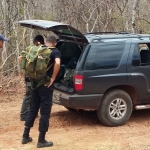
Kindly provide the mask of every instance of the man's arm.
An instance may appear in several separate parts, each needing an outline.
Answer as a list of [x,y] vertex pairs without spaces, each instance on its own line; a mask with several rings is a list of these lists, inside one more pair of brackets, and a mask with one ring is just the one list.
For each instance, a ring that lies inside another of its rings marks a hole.
[[55,58],[54,67],[53,73],[51,78],[50,83],[48,86],[49,87],[52,85],[59,71],[60,67],[60,58]]

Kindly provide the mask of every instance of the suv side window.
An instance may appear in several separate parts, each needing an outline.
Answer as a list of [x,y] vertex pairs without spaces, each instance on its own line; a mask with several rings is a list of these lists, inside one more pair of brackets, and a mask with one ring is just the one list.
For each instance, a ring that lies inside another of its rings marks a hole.
[[143,42],[142,44],[138,44],[140,56],[141,62],[141,66],[143,66],[150,65],[150,48],[149,47],[150,45],[147,43],[144,44]]
[[138,43],[135,47],[133,54],[132,62],[132,66],[145,66],[150,65],[150,43]]
[[108,42],[106,43],[94,43],[92,44],[87,57],[85,62],[84,69],[87,70],[91,70],[104,69],[108,69],[117,68],[119,64],[124,50],[125,44],[125,42],[112,43],[108,43]]

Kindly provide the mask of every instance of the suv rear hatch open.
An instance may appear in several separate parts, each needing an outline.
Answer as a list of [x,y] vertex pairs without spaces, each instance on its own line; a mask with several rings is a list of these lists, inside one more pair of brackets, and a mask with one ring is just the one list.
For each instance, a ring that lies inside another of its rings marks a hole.
[[88,40],[86,38],[81,32],[67,24],[51,21],[43,20],[22,20],[24,21],[19,21],[19,23],[20,25],[25,27],[34,29],[43,30],[51,31],[57,35],[60,39],[69,40],[82,43],[83,44],[87,44],[88,42]]
[[[24,21],[19,21],[19,24],[24,27],[40,30],[44,30],[53,32],[55,34],[59,37],[59,41],[56,46],[61,53],[61,68],[59,73],[58,76],[61,74],[60,80],[58,77],[54,84],[55,88],[61,91],[68,93],[73,93],[74,91],[73,83],[71,86],[70,84],[66,84],[63,80],[64,75],[67,69],[75,70],[76,66],[76,64],[84,48],[88,43],[88,41],[87,39],[81,32],[67,24],[52,21],[40,20],[22,20]],[[72,76],[72,80],[73,82],[73,78]],[[65,67],[67,66],[68,68]],[[71,64],[72,63],[74,64]]]

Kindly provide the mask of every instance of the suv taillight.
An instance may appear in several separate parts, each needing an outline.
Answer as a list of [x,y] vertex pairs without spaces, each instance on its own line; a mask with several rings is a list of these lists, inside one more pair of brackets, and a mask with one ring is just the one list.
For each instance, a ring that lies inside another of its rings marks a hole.
[[75,82],[74,81],[75,85],[75,90],[80,91],[78,90],[82,90],[83,86],[83,76],[81,75],[76,75],[74,76]]

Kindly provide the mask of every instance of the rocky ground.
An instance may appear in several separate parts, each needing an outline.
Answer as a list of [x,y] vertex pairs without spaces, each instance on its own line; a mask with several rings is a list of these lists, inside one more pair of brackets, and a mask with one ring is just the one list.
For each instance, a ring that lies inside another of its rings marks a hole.
[[[95,112],[91,111],[84,111],[70,112],[62,106],[54,105],[53,106],[50,122],[50,126],[49,131],[46,136],[47,140],[51,140],[54,142],[54,146],[49,148],[44,148],[42,149],[61,150],[150,150],[150,110],[134,111],[131,117],[128,122],[124,125],[119,127],[107,127],[100,123],[97,117]],[[38,123],[40,115],[36,120],[34,126],[31,130],[31,135],[33,139],[33,142],[25,145],[21,145],[21,139],[24,126],[24,122],[20,121],[19,115],[23,93],[23,83],[21,78],[15,80],[20,82],[17,85],[13,82],[9,82],[14,86],[13,90],[9,88],[11,85],[8,86],[8,88],[1,85],[0,102],[0,150],[37,150],[36,146],[38,134]]]

